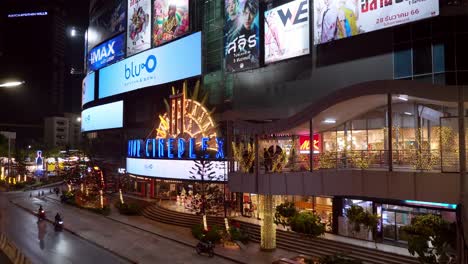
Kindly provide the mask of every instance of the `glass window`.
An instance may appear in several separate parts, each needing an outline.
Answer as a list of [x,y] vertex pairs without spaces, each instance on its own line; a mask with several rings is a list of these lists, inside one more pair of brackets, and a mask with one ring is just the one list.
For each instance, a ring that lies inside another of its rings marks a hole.
[[412,59],[411,48],[409,44],[402,44],[404,45],[399,45],[395,46],[394,57],[394,78],[400,78],[410,76],[412,75]]
[[432,57],[431,44],[429,40],[425,40],[427,41],[418,41],[413,43],[413,65],[414,75],[423,74],[432,72]]
[[436,72],[440,72],[445,71],[445,47],[443,43],[434,43],[433,46],[433,71]]
[[333,152],[337,150],[336,143],[337,138],[337,134],[336,131],[332,131],[330,132],[324,132],[323,135],[323,148],[324,152]]
[[458,34],[457,37],[456,43],[457,49],[457,70],[468,70],[468,34]]

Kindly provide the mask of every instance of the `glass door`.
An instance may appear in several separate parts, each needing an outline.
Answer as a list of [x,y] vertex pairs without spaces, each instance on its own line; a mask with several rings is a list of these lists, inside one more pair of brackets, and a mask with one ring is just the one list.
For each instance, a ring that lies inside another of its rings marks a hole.
[[397,240],[396,227],[396,212],[392,211],[384,210],[382,211],[383,233],[383,238],[387,240],[391,240],[393,241]]

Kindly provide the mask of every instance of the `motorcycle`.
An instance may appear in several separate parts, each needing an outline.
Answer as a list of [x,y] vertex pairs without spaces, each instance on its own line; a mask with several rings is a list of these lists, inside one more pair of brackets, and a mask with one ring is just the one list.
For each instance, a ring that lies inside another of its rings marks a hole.
[[38,213],[38,218],[39,222],[40,220],[44,220],[45,218],[45,211],[42,209],[40,209]]
[[63,220],[61,219],[59,219],[55,221],[54,224],[55,231],[62,231],[63,229]]
[[196,246],[196,250],[197,254],[206,253],[207,253],[209,257],[213,257],[214,255],[214,244],[210,241],[206,242],[200,241]]

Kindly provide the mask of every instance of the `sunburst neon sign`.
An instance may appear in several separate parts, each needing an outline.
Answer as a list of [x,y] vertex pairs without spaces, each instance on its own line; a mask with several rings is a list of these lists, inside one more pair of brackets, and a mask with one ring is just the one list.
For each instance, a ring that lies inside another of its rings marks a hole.
[[128,140],[128,157],[164,158],[193,159],[200,158],[201,154],[205,158],[224,159],[224,139],[217,137],[216,125],[211,116],[211,112],[201,103],[197,101],[198,92],[198,88],[195,89],[193,98],[186,98],[186,86],[184,83],[184,88],[182,93],[174,93],[170,97],[168,112],[158,117],[159,121],[159,126],[155,131],[156,137],[144,140]]

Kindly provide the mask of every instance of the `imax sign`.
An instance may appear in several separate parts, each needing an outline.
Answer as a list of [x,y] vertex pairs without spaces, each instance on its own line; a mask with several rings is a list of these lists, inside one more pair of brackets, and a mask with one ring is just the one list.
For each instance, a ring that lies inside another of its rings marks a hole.
[[109,40],[94,48],[89,52],[88,57],[88,71],[95,71],[121,59],[125,57],[125,51],[124,34],[122,34]]
[[201,75],[201,33],[198,32],[164,45],[138,54],[102,69],[99,72],[99,99],[135,90],[146,87],[158,85]]

